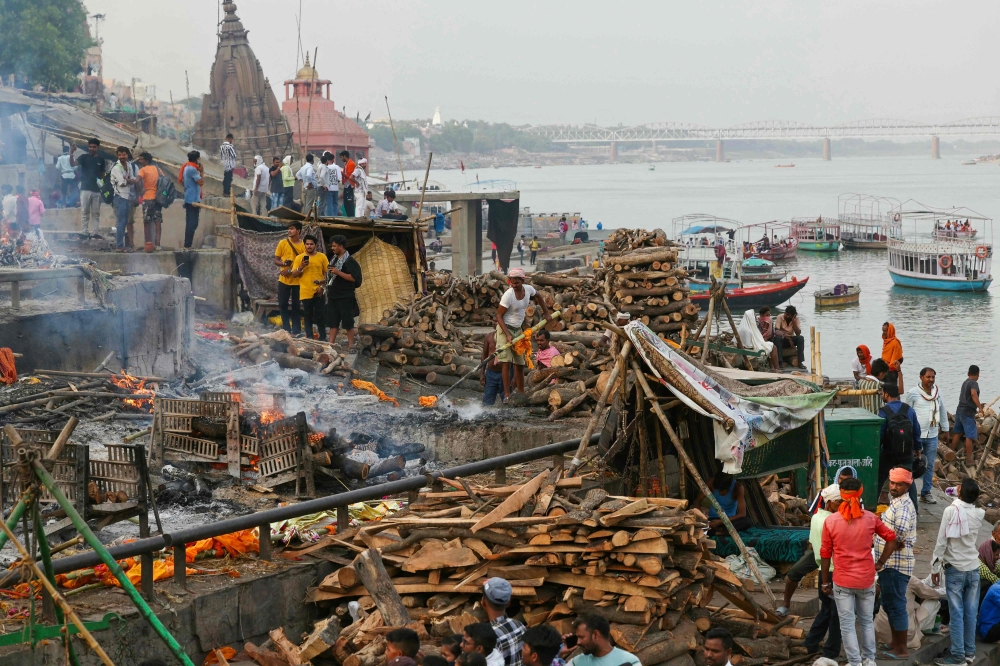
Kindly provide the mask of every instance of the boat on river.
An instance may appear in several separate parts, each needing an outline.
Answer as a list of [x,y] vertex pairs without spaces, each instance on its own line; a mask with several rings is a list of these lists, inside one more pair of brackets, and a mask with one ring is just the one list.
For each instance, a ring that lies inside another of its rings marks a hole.
[[740,265],[743,259],[742,248],[734,239],[740,225],[738,221],[705,214],[696,213],[673,218],[671,228],[671,236],[679,244],[677,267],[685,269],[692,280],[692,288],[697,289],[710,282],[711,278],[730,281],[738,285],[740,276]]
[[[763,284],[726,290],[726,300],[732,311],[743,311],[747,309],[758,309],[762,307],[775,307],[788,300],[807,285],[809,278],[798,279],[794,277],[790,280],[771,284]],[[690,298],[692,302],[698,304],[701,310],[707,310],[710,299],[710,293],[706,291],[691,293]]]
[[[895,285],[941,291],[986,292],[992,281],[991,269],[992,255],[992,220],[966,208],[952,209],[936,209],[910,200],[897,210],[903,225],[904,237],[888,240],[888,271]],[[978,240],[971,238],[943,237],[934,233],[945,220],[967,219],[983,233]]]
[[751,257],[742,262],[741,270],[743,282],[746,283],[750,282],[757,283],[778,282],[784,279],[787,274],[787,271],[776,269],[776,265],[770,261],[756,257]]
[[861,289],[859,285],[854,285],[840,284],[830,289],[822,290],[818,290],[814,292],[815,304],[816,308],[839,307],[859,304]]
[[977,235],[977,230],[972,228],[970,220],[947,220],[942,224],[936,225],[933,232],[935,237],[940,238],[973,238]]
[[792,233],[789,223],[772,221],[747,225],[739,229],[739,238],[742,242],[744,256],[748,258],[755,258],[775,262],[795,258],[797,250],[797,242]]
[[820,252],[834,252],[839,251],[840,245],[841,231],[839,222],[826,220],[821,216],[815,219],[811,218],[792,218],[792,230],[800,250]]
[[857,194],[845,194],[838,198],[840,237],[844,247],[848,249],[867,249],[886,250],[888,238],[900,238],[900,221],[897,213],[891,212],[900,206],[900,201],[896,199]]

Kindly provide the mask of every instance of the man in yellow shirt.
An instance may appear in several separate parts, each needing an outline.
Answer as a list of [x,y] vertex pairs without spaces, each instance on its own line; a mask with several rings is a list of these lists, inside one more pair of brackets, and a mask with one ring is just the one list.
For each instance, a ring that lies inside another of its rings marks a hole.
[[529,246],[530,252],[530,264],[535,266],[538,251],[540,247],[540,244],[537,238],[537,236],[533,236]]
[[299,280],[291,275],[292,268],[295,258],[305,252],[305,246],[301,239],[302,223],[295,220],[288,225],[288,238],[281,240],[277,245],[273,262],[275,266],[279,267],[278,304],[283,329],[295,335],[301,335],[301,322]]
[[317,238],[307,234],[304,238],[305,252],[294,259],[291,275],[299,280],[299,297],[305,320],[304,338],[313,339],[313,322],[317,327],[320,340],[324,340],[326,336],[324,321],[324,312],[326,307],[324,292],[328,262],[326,255],[317,252]]

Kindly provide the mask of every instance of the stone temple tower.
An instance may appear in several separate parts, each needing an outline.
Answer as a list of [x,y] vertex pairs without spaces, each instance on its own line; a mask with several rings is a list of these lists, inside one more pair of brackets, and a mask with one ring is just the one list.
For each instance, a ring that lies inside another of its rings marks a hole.
[[227,133],[232,133],[239,164],[252,169],[254,155],[261,155],[269,165],[273,156],[282,156],[293,153],[292,133],[247,38],[247,33],[236,13],[236,3],[227,0],[222,6],[225,16],[222,24],[216,58],[212,68],[209,93],[203,97],[202,115],[195,129],[193,141],[199,149],[211,156],[217,156],[219,147]]

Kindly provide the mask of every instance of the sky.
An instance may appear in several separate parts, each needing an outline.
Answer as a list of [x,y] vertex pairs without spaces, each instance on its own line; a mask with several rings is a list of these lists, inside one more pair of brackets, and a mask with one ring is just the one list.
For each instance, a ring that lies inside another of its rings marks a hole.
[[[923,0],[868,2],[741,2],[548,0],[491,2],[374,0],[358,4],[337,0],[302,0],[301,52],[298,48],[297,0],[237,0],[237,12],[249,32],[249,40],[280,102],[285,97],[281,82],[293,76],[302,53],[318,48],[317,71],[331,81],[332,98],[349,113],[384,119],[387,95],[394,119],[430,118],[438,106],[444,119],[474,119],[515,124],[569,124],[628,125],[672,121],[720,127],[761,120],[837,123],[873,118],[942,122],[1000,113],[995,67],[1000,55],[1000,13],[996,4],[978,0],[960,3]],[[157,83],[158,98],[183,98],[187,70],[192,94],[205,94],[216,49],[217,0],[185,0],[128,6],[114,0],[84,0],[89,14],[105,13],[102,25],[106,77]]]

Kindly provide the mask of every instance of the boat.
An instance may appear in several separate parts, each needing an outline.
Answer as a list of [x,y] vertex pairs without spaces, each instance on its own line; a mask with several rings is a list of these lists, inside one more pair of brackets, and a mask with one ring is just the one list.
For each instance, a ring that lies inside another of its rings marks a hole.
[[936,238],[974,238],[978,231],[972,227],[970,222],[967,218],[964,223],[960,220],[947,220],[943,224],[936,224],[933,233]]
[[742,246],[734,240],[737,231],[740,225],[737,221],[706,214],[696,213],[673,218],[671,228],[671,236],[679,245],[677,267],[687,271],[692,288],[696,290],[708,284],[712,278],[730,281],[738,287],[740,283],[740,265],[743,259]]
[[837,252],[840,247],[840,227],[838,222],[825,221],[822,216],[815,219],[809,218],[792,218],[792,232],[797,240],[799,249],[808,251],[825,252]]
[[960,163],[963,165],[976,165],[978,161],[974,160],[966,160]]
[[900,237],[900,221],[892,211],[902,203],[896,199],[857,194],[843,194],[838,199],[840,237],[844,247],[848,249],[868,249],[885,250],[890,237]]
[[795,258],[797,251],[797,241],[791,233],[789,223],[772,221],[742,226],[739,231],[739,235],[742,242],[744,257],[755,258],[775,262]]
[[770,283],[779,282],[785,279],[788,275],[788,271],[773,271],[768,273],[745,273],[742,277],[744,283]]
[[[731,311],[743,311],[747,309],[758,309],[762,307],[774,307],[788,300],[807,285],[809,278],[798,279],[794,277],[791,280],[772,284],[764,284],[735,289],[726,291],[726,300]],[[710,300],[710,293],[706,292],[692,293],[690,297],[691,301],[699,305],[701,310],[707,310]]]
[[648,167],[648,170],[651,171],[655,171],[655,166],[652,164],[651,163]]
[[[904,226],[908,226],[913,230],[908,236],[888,240],[888,272],[895,285],[930,290],[960,292],[986,292],[992,282],[991,268],[992,254],[992,220],[966,208],[952,209],[937,209],[911,201],[900,207],[898,211]],[[929,223],[932,230],[938,229],[942,221],[956,218],[969,220],[981,228],[985,234],[978,240],[970,238],[943,237],[933,234],[921,233],[919,227]]]
[[859,285],[852,285],[840,284],[831,289],[821,290],[814,291],[815,305],[818,308],[848,306],[859,304],[861,290]]
[[771,261],[755,257],[751,257],[742,261],[742,271],[744,275],[770,273],[774,268],[775,264]]
[[775,168],[791,168],[795,167],[795,163],[791,163],[789,164],[779,164],[775,165]]

